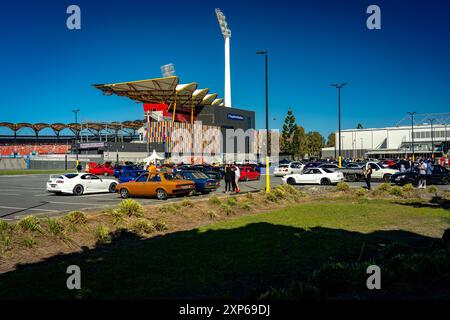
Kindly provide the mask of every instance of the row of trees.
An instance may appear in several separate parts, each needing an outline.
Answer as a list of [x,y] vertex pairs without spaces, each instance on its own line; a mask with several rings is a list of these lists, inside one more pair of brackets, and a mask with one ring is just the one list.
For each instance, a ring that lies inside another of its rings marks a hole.
[[[329,133],[326,143],[324,137],[317,131],[305,132],[304,128],[296,124],[296,120],[292,110],[289,109],[283,125],[282,135],[280,137],[280,152],[290,154],[297,158],[304,158],[305,156],[314,157],[320,157],[322,147],[333,147],[336,145],[335,136],[335,132]],[[359,129],[364,129],[363,125],[359,123],[356,128]]]
[[320,157],[321,150],[325,145],[325,139],[318,131],[305,132],[305,129],[301,126],[297,125],[295,117],[291,109],[289,109],[284,122],[282,133],[280,137],[280,151],[283,153],[293,154],[295,158],[304,158],[305,156],[314,157]]

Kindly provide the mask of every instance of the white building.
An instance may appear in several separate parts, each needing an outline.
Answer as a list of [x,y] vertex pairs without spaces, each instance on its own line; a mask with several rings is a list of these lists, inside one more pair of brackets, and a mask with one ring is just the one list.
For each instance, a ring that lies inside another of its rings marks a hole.
[[[412,154],[412,126],[400,126],[394,127],[341,130],[341,153],[344,158],[389,158],[409,156]],[[415,156],[424,156],[431,157],[432,153],[436,156],[441,156],[449,153],[450,139],[450,127],[446,124],[435,124],[432,126],[429,124],[414,125],[414,152]],[[336,147],[322,148],[322,158],[337,158],[339,140],[337,131],[335,134]]]

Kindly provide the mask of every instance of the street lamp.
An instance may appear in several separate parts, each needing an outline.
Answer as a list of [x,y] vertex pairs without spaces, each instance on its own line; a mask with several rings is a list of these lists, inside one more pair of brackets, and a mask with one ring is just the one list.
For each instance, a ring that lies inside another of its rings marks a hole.
[[341,146],[341,89],[345,86],[350,84],[348,83],[342,83],[338,84],[331,84],[331,86],[336,87],[338,90],[338,123],[339,139],[339,143],[338,152],[339,160],[338,160],[340,169],[342,166]]
[[265,88],[266,120],[266,146],[267,150],[266,163],[266,192],[270,192],[270,164],[269,166],[271,152],[269,142],[269,115],[268,86],[268,52],[267,50],[263,50],[261,51],[257,51],[256,54],[260,55],[264,55],[265,59]]
[[409,114],[411,118],[411,142],[412,158],[412,162],[416,161],[415,160],[414,145],[414,115],[417,113],[415,112],[407,112],[407,114]]
[[431,131],[431,145],[432,157],[434,160],[434,139],[433,126],[433,122],[437,119],[433,118],[430,118],[429,121],[430,121]]
[[225,41],[225,75],[224,106],[232,108],[231,93],[230,60],[230,45],[231,31],[228,27],[228,24],[225,16],[220,9],[216,8],[215,10],[216,14],[221,30],[223,36]]
[[75,143],[76,153],[76,166],[78,166],[78,147],[77,145],[79,137],[78,122],[78,114],[80,110],[78,109],[73,110],[72,111],[75,115],[75,125],[76,139]]

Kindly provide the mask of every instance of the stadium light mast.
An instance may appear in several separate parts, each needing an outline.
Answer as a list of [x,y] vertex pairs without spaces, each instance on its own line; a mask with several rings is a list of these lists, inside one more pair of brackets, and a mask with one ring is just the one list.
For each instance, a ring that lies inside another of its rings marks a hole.
[[215,10],[222,34],[224,36],[225,44],[225,77],[224,100],[224,106],[232,108],[231,93],[230,58],[230,45],[231,31],[228,27],[227,21],[225,16],[219,8],[216,8]]
[[429,120],[431,128],[431,147],[432,155],[432,159],[434,159],[434,140],[433,123],[434,123],[436,119],[434,118],[430,118]]

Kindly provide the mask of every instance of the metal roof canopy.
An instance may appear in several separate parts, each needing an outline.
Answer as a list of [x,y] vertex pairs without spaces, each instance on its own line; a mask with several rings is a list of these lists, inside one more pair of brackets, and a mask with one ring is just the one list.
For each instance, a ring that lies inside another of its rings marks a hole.
[[176,103],[177,108],[202,106],[209,105],[216,99],[217,94],[212,94],[208,95],[209,89],[197,89],[197,83],[179,84],[179,78],[175,76],[159,78],[108,84],[97,84],[92,86],[102,91],[106,95],[110,95],[115,94],[119,96],[126,97],[138,102],[147,103],[164,103],[170,106]]

